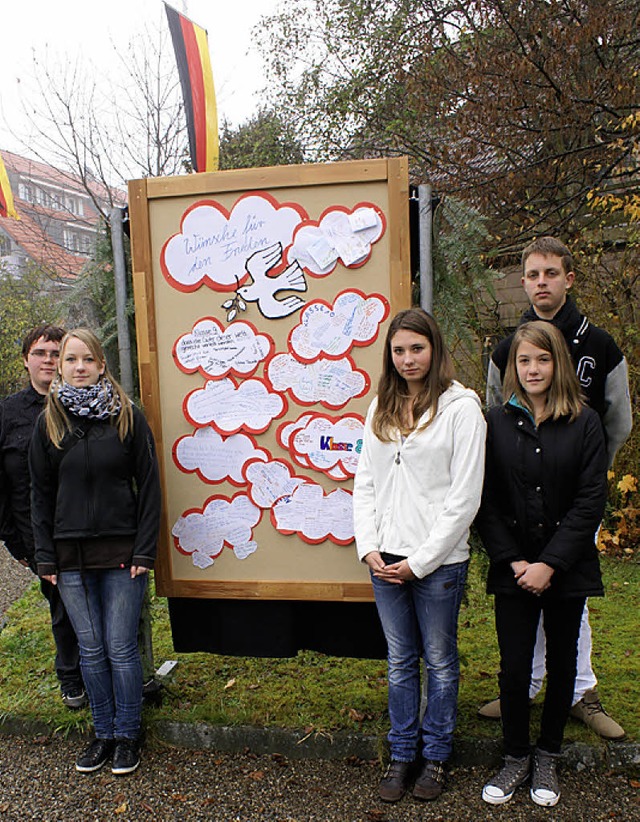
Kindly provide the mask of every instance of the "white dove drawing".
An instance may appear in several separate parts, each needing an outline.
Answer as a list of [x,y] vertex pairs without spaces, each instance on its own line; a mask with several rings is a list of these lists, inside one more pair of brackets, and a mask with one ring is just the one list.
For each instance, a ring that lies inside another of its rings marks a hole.
[[282,259],[282,244],[278,242],[255,253],[247,259],[245,266],[253,281],[250,285],[239,288],[236,293],[247,302],[256,302],[259,310],[267,320],[285,317],[301,309],[306,302],[296,295],[290,295],[281,300],[276,299],[275,295],[281,291],[289,290],[306,292],[307,286],[303,270],[296,260],[281,273],[273,278],[266,273],[273,269]]

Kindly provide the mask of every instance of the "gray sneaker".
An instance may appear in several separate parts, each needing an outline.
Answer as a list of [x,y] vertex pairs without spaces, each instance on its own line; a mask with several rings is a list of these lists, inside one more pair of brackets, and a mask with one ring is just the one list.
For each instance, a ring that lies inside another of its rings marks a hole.
[[560,754],[547,752],[536,747],[534,758],[533,770],[530,793],[531,798],[538,806],[551,807],[556,805],[560,797],[560,792],[556,769]]
[[504,804],[510,800],[518,787],[524,783],[529,777],[532,758],[528,755],[524,757],[513,757],[506,754],[504,766],[483,788],[482,797],[485,802],[495,805]]

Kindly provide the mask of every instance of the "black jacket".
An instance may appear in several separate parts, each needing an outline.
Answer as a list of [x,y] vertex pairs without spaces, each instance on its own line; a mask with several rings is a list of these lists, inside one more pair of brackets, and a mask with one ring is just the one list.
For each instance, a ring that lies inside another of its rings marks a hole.
[[19,560],[26,559],[33,567],[34,557],[34,547],[31,523],[30,500],[30,484],[28,462],[28,455],[30,439],[38,417],[43,409],[45,397],[30,386],[4,399],[0,405],[0,537],[12,555]]
[[[604,330],[594,325],[580,312],[571,297],[567,296],[565,303],[550,322],[560,330],[566,341],[573,359],[580,384],[589,404],[601,417],[604,428],[609,465],[612,464],[616,452],[628,437],[632,426],[632,413],[629,388],[627,363],[621,351],[611,336]],[[487,406],[500,405],[505,399],[502,395],[502,383],[513,337],[513,333],[498,344],[492,354],[487,377]],[[520,324],[540,319],[532,306],[521,317]]]
[[602,517],[607,496],[605,443],[600,419],[592,409],[586,407],[573,423],[567,418],[543,421],[537,428],[527,410],[509,403],[489,410],[485,478],[482,502],[476,525],[491,561],[487,584],[488,593],[520,593],[509,564],[515,560],[542,561],[555,569],[550,588],[542,595],[552,597],[591,596],[603,594],[597,550],[594,543],[595,534]]
[[[56,449],[47,436],[43,417],[38,421],[29,452],[32,492],[32,521],[35,544],[35,555],[39,575],[80,568],[106,568],[132,564],[152,568],[155,560],[160,518],[160,490],[158,466],[153,437],[143,414],[133,407],[133,433],[120,443],[116,428],[107,421],[73,419],[78,426],[62,440],[62,449]],[[57,550],[61,545],[77,545],[76,559],[69,559],[69,552]],[[127,546],[127,557],[121,557],[122,546]]]

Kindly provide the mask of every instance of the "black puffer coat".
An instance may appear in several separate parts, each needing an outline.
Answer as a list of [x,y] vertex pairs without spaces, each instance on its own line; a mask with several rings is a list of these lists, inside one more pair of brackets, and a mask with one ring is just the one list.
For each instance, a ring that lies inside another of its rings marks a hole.
[[607,493],[606,478],[607,459],[601,422],[596,411],[586,407],[573,423],[567,418],[543,421],[537,428],[527,411],[511,403],[490,409],[487,418],[488,427],[485,477],[482,502],[476,524],[491,561],[487,584],[488,593],[520,593],[510,563],[517,560],[542,561],[555,569],[550,588],[542,595],[551,597],[591,596],[604,594],[594,536],[603,516]]

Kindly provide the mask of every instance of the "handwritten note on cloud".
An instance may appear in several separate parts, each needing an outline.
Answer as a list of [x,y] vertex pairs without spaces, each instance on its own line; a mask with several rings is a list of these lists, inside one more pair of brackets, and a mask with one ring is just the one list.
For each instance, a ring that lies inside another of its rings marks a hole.
[[267,358],[274,348],[274,343],[270,336],[258,333],[253,325],[244,321],[234,322],[225,330],[220,322],[213,318],[203,318],[196,323],[191,332],[180,337],[174,346],[173,355],[178,367],[187,374],[199,371],[204,375],[218,378],[226,376],[232,373],[239,376],[247,376],[254,372],[260,363]]
[[353,525],[352,495],[342,489],[337,489],[326,495],[321,486],[314,483],[301,484],[291,495],[278,500],[271,510],[271,522],[277,530],[286,534],[297,533],[304,541],[315,544],[328,539],[343,546],[350,543],[354,540]]
[[224,438],[211,427],[197,429],[193,434],[180,437],[173,446],[173,457],[178,468],[186,473],[194,472],[204,481],[210,483],[220,483],[226,480],[238,486],[246,484],[241,470],[249,460],[267,461],[270,457],[268,452],[258,447],[252,437],[241,433]]
[[287,423],[280,426],[277,432],[277,440],[283,447],[288,449],[294,461],[300,465],[325,473],[338,481],[354,476],[361,450],[364,424],[363,418],[357,415],[347,415],[341,418],[332,418],[322,414],[302,415],[296,423]]
[[202,510],[198,509],[187,511],[177,520],[172,529],[175,544],[180,553],[193,555],[194,563],[200,567],[205,567],[212,563],[205,558],[213,559],[221,553],[225,544],[232,548],[237,558],[244,559],[257,550],[257,545],[253,540],[253,529],[261,519],[262,513],[249,499],[245,494],[236,494],[231,500],[217,495],[208,499]]
[[264,383],[256,379],[249,379],[237,386],[230,377],[218,381],[208,380],[203,389],[197,389],[186,396],[184,403],[184,411],[186,419],[198,428],[209,424],[223,435],[234,434],[242,430],[255,434],[263,433],[269,426],[273,419],[283,415],[287,407],[286,399],[279,394],[270,392]]
[[383,296],[375,294],[368,297],[358,290],[348,290],[339,294],[332,306],[323,301],[315,301],[307,305],[300,314],[300,324],[294,327],[289,336],[290,346],[297,359],[310,363],[322,355],[328,358],[340,358],[354,346],[365,346],[370,344],[376,339],[380,323],[388,316],[389,304]]
[[281,204],[267,192],[245,194],[237,200],[230,212],[215,200],[205,200],[196,203],[186,210],[182,218],[180,232],[169,238],[162,248],[160,261],[163,274],[171,286],[181,291],[194,291],[204,284],[218,291],[234,291],[249,278],[244,263],[253,253],[279,242],[285,248],[290,245],[295,228],[308,216],[300,205],[291,203]]
[[263,462],[256,460],[246,464],[244,474],[248,487],[249,496],[254,503],[261,508],[270,508],[279,498],[292,493],[298,485],[305,482],[304,478],[293,476],[292,468],[286,462],[278,460]]
[[360,203],[351,212],[340,206],[333,207],[324,212],[318,223],[304,223],[296,232],[294,241],[287,255],[289,261],[297,260],[312,276],[325,276],[333,270],[339,260],[348,268],[358,267],[367,262],[371,253],[371,246],[383,235],[385,228],[384,216],[378,208],[368,203]]
[[274,356],[267,365],[267,377],[273,389],[278,392],[289,391],[298,403],[307,405],[320,403],[329,408],[341,408],[351,399],[364,395],[369,387],[369,379],[366,373],[355,368],[355,364],[348,355],[339,360],[332,360],[321,358],[310,364],[300,363],[293,355],[281,353]]

